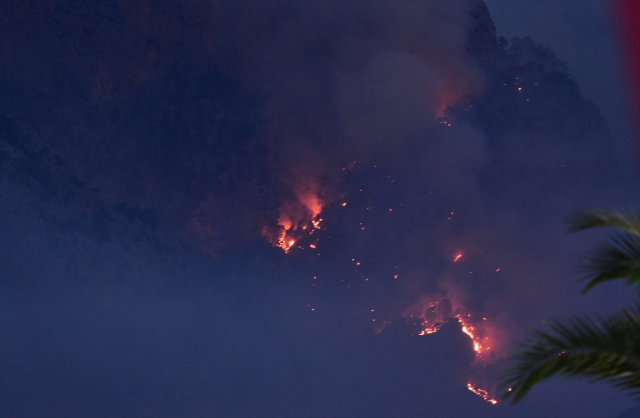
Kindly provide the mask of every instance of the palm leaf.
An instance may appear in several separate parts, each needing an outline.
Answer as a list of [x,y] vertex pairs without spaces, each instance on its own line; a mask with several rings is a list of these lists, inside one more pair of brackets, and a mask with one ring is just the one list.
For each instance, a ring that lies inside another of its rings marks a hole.
[[640,218],[637,213],[633,212],[625,213],[612,210],[581,210],[573,213],[566,219],[567,227],[567,232],[571,233],[593,228],[598,227],[610,227],[617,228],[640,237]]
[[586,377],[594,381],[606,381],[616,387],[630,391],[636,395],[640,395],[640,305],[637,304],[631,308],[597,321],[587,318],[574,317],[566,323],[555,321],[550,324],[551,332],[535,331],[532,336],[511,359],[512,365],[504,374],[502,388],[509,388],[504,395],[505,399],[510,399],[512,403],[516,403],[531,390],[533,386],[546,379],[553,377]]
[[580,269],[584,276],[582,280],[588,281],[588,282],[582,293],[584,294],[596,285],[605,281],[616,279],[626,279],[626,285],[640,284],[640,237],[631,234],[627,234],[613,237],[611,242],[602,242],[595,248],[591,252],[584,261]]
[[625,213],[613,211],[579,211],[573,213],[568,219],[568,232],[575,232],[596,227],[614,227],[626,231],[621,234],[613,237],[611,242],[600,243],[587,257],[580,269],[584,276],[583,280],[589,281],[582,293],[586,292],[596,285],[605,281],[616,279],[626,279],[626,285],[640,284],[640,217],[634,213]]

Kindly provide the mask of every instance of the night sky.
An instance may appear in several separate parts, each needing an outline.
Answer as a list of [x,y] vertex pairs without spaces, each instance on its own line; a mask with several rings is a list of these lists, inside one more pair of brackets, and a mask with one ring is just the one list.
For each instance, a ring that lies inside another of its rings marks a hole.
[[581,257],[606,231],[565,235],[563,220],[575,208],[639,208],[639,172],[617,46],[605,1],[462,0],[450,1],[256,1],[154,0],[36,1],[4,0],[0,12],[0,415],[38,417],[355,416],[458,417],[632,417],[640,415],[636,400],[604,386],[581,380],[544,382],[515,407],[500,401],[497,377],[518,342],[547,319],[615,310],[633,297],[617,283],[606,284],[582,297],[575,269]]

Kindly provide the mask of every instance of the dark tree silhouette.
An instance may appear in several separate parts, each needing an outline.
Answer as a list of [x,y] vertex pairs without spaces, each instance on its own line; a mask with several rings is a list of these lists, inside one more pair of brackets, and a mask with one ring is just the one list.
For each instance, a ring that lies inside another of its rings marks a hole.
[[[565,321],[551,321],[548,331],[535,330],[512,357],[509,368],[505,372],[502,386],[505,390],[504,398],[516,404],[539,382],[552,377],[586,377],[594,381],[605,381],[622,390],[629,391],[634,395],[640,395],[640,304],[636,303],[630,307],[604,317],[594,319],[587,317],[574,317]],[[640,218],[637,214],[612,211],[579,211],[569,217],[567,232],[575,232],[598,227],[612,227],[621,230],[609,240],[599,243],[587,256],[580,268],[586,283],[583,294],[602,282],[617,279],[623,279],[626,285],[640,290]]]

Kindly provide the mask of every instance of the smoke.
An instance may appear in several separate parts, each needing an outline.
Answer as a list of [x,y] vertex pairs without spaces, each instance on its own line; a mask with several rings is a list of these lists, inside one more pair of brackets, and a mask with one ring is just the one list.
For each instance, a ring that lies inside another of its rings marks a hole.
[[[530,288],[545,300],[538,287],[525,282],[550,273],[537,266],[525,273],[521,267],[505,265],[509,259],[534,266],[546,249],[541,245],[523,255],[512,243],[520,233],[539,237],[539,231],[531,231],[526,219],[551,216],[557,226],[566,210],[566,193],[573,193],[572,206],[586,199],[570,186],[591,167],[600,166],[605,173],[611,166],[606,127],[596,108],[581,98],[571,78],[555,71],[557,66],[530,60],[520,40],[508,50],[500,50],[494,38],[474,52],[483,55],[483,70],[476,65],[468,46],[468,34],[485,22],[472,16],[479,2],[437,2],[360,3],[286,4],[264,20],[283,24],[257,33],[258,42],[246,30],[240,42],[247,46],[242,80],[261,96],[260,116],[264,122],[259,134],[269,144],[268,165],[284,189],[279,196],[278,216],[264,229],[266,238],[295,257],[301,251],[353,261],[353,277],[342,279],[351,288],[359,288],[365,283],[377,291],[363,290],[379,315],[387,322],[410,309],[431,328],[429,316],[436,315],[439,324],[456,319],[467,329],[483,366],[499,360],[517,336],[500,330],[515,326],[507,311],[525,312],[516,306],[525,300],[535,304],[526,289]],[[430,312],[437,300],[423,301],[432,292],[443,292],[452,307],[442,312]],[[451,259],[461,249],[467,256],[454,266]],[[545,203],[529,201],[544,192]],[[591,131],[579,126],[590,117]],[[326,227],[326,233],[319,232],[317,226]]]
[[311,225],[323,208],[339,199],[345,193],[335,182],[342,169],[354,161],[358,167],[382,163],[400,151],[409,140],[424,133],[447,106],[452,105],[463,96],[479,92],[482,76],[466,54],[465,47],[473,21],[469,12],[474,1],[443,3],[406,1],[392,2],[332,2],[272,2],[261,11],[249,10],[246,5],[217,5],[213,7],[215,18],[233,16],[224,25],[233,33],[224,39],[242,50],[242,57],[235,57],[241,66],[233,75],[260,97],[260,113],[263,123],[259,136],[267,143],[271,170],[284,186],[279,209],[278,226],[272,225],[265,232],[276,245],[290,247],[289,242],[297,241],[296,231],[304,226],[313,229]]
[[[3,284],[20,283],[39,289],[60,284],[93,281],[148,291],[153,286],[170,300],[149,302],[149,310],[162,309],[166,315],[150,321],[160,340],[173,333],[173,342],[157,356],[162,364],[175,347],[188,360],[197,346],[204,361],[184,369],[178,360],[169,367],[186,381],[197,370],[199,399],[225,399],[231,391],[242,399],[221,409],[235,416],[246,405],[260,405],[255,399],[268,398],[276,416],[292,398],[302,399],[292,415],[305,415],[309,397],[325,408],[339,394],[344,403],[324,415],[388,411],[392,416],[398,403],[417,416],[445,398],[451,386],[472,397],[464,385],[486,378],[527,325],[579,305],[565,302],[578,291],[569,277],[571,262],[582,243],[565,239],[559,225],[568,208],[617,203],[615,162],[610,156],[607,128],[595,105],[583,99],[572,78],[551,70],[561,68],[550,53],[523,41],[501,49],[484,3],[473,1],[264,2],[120,3],[121,9],[92,14],[90,3],[47,10],[25,4],[16,6],[38,30],[5,43],[22,47],[2,51],[2,86],[15,100],[2,100],[2,191],[3,235]],[[376,364],[392,364],[392,372],[378,372],[361,353],[381,341],[384,347],[371,348]],[[24,326],[12,326],[6,341],[20,341],[24,329],[37,329],[38,317]],[[245,391],[248,382],[278,390],[274,377],[291,391],[273,393]],[[221,389],[209,380],[221,370],[233,380],[232,389]],[[376,410],[377,381],[388,391],[386,409]],[[106,28],[97,40],[83,35],[97,18]],[[183,310],[189,313],[168,331],[165,321]],[[351,404],[352,385],[359,386],[359,410]],[[122,305],[145,305],[135,291]],[[440,386],[443,375],[455,368],[455,381]],[[126,352],[129,347],[119,332],[109,331]],[[425,387],[434,387],[439,396],[421,397]],[[220,335],[221,347],[201,335]],[[438,358],[459,350],[440,368]],[[87,308],[79,307],[69,316],[82,317]],[[89,327],[89,323],[77,327],[77,339]],[[194,258],[193,248],[213,257]],[[26,69],[25,62],[52,63]],[[189,334],[192,346],[184,346],[184,333]],[[19,364],[29,364],[35,349]],[[335,393],[335,381],[346,382]],[[17,365],[10,376],[21,375]]]

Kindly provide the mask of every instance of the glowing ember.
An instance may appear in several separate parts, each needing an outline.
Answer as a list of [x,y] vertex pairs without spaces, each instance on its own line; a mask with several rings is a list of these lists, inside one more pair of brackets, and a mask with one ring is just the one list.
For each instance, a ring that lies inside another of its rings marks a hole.
[[483,389],[475,387],[470,383],[468,383],[467,386],[468,390],[469,390],[475,394],[482,397],[485,401],[495,404],[498,403],[496,402],[498,401],[491,397],[487,391]]
[[457,254],[455,258],[454,259],[454,263],[458,261],[462,256],[462,254]]
[[470,337],[473,342],[474,348],[474,352],[475,350],[477,354],[480,354],[483,350],[483,348],[479,340],[479,338],[474,335],[473,330],[474,332],[474,327],[465,323],[461,315],[456,316],[459,322],[463,325],[462,327],[462,331]]
[[[447,297],[443,297],[438,300],[427,305],[419,302],[408,309],[403,315],[409,322],[413,326],[417,326],[419,330],[416,334],[422,336],[436,333],[446,323],[450,320],[455,319],[461,324],[461,329],[471,340],[476,357],[476,367],[485,367],[490,360],[485,355],[485,351],[492,349],[485,344],[490,341],[488,336],[486,336],[486,318],[479,317],[480,322],[475,322],[473,316],[459,308],[455,309],[451,301]],[[486,401],[494,404],[498,402],[491,397],[489,390],[480,387],[474,383],[468,383],[469,390],[481,397]]]
[[[324,202],[321,199],[322,194],[314,181],[310,180],[296,185],[294,189],[295,193],[295,200],[285,202],[279,207],[280,214],[278,221],[278,228],[276,231],[267,227],[263,228],[263,235],[275,246],[282,248],[287,254],[293,246],[304,237],[312,234],[317,229],[321,229],[321,224],[322,220],[319,216],[324,206]],[[310,247],[315,249],[315,244],[311,244]]]

